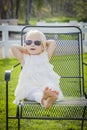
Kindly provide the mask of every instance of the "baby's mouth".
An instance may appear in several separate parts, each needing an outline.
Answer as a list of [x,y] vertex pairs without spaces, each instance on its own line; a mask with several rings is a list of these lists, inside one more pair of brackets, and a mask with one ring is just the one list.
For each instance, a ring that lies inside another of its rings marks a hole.
[[35,48],[31,48],[30,50],[35,50]]

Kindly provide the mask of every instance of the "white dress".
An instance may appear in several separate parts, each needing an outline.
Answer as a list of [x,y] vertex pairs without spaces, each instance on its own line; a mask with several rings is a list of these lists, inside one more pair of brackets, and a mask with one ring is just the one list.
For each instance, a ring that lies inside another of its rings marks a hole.
[[[18,84],[15,91],[15,99],[14,103],[17,104],[19,103],[19,101],[25,98],[29,97],[29,95],[35,91],[40,90],[40,92],[44,92],[42,91],[47,87],[52,88],[50,89],[59,91],[58,100],[59,100],[63,99],[63,95],[61,91],[59,85],[60,81],[60,77],[55,71],[54,73],[53,67],[54,66],[50,64],[49,61],[48,57],[47,52],[44,52],[39,55],[25,55],[24,57],[25,61],[25,65],[24,63],[23,68],[19,76],[19,79]],[[42,98],[39,95],[38,93],[36,96],[38,95],[38,98]],[[39,102],[41,101],[37,101]],[[40,100],[42,99],[39,99]]]

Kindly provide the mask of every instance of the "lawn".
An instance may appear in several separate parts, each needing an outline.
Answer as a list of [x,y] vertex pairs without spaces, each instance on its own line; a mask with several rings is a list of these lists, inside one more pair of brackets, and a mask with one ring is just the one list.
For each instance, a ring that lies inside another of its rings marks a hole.
[[[33,130],[37,130],[35,129],[42,130],[60,130],[58,129],[63,130],[80,130],[80,126],[81,122],[79,121],[53,121],[43,120],[45,121],[41,120],[21,120],[22,127],[21,130],[29,130],[27,129]],[[6,69],[11,69],[12,65],[16,64],[17,63],[18,63],[16,59],[1,59],[0,62],[0,89],[1,87],[0,94],[0,130],[5,130],[5,124],[6,120],[5,119],[6,109],[5,105],[6,97],[6,91],[4,77],[4,73]],[[14,99],[14,91],[17,83],[19,72],[20,74],[20,67],[19,65],[16,69],[15,67],[15,72],[13,72],[11,78],[12,80],[10,81],[9,88],[9,96],[10,94],[9,99],[10,100],[9,107],[10,105],[9,110],[9,114],[15,115],[15,111],[16,107],[12,102]],[[10,120],[9,130],[16,130],[17,128],[17,120],[15,119],[11,121]],[[87,67],[85,67],[85,77],[87,77]],[[84,55],[84,59],[87,63],[87,54]],[[85,122],[85,126],[84,130],[87,130],[87,122]],[[87,87],[87,80],[86,78],[85,84]]]

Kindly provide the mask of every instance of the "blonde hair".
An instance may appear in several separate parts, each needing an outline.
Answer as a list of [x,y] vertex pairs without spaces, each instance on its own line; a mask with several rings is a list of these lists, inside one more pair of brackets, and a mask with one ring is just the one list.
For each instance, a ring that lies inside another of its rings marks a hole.
[[27,32],[25,38],[26,40],[29,36],[38,34],[40,37],[40,39],[45,49],[46,45],[46,36],[44,35],[45,34],[38,30],[31,30]]

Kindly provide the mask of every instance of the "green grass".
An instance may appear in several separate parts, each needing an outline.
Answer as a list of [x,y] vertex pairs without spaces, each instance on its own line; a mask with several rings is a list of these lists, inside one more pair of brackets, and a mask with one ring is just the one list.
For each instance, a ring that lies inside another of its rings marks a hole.
[[76,20],[76,18],[64,17],[59,17],[61,16],[57,17],[59,16],[55,17],[43,18],[44,21],[52,23],[51,22],[53,23],[54,22],[69,22],[71,20]]
[[[61,22],[69,22],[71,20],[79,20],[79,19],[68,17],[62,17],[58,16],[60,17],[56,16],[58,17],[50,16],[48,17],[43,17],[42,16],[41,21],[44,21],[48,23]],[[29,23],[31,25],[36,25],[36,24],[38,21],[36,17],[31,17]],[[19,19],[18,22],[20,24],[25,24],[25,19],[21,18],[23,19]]]
[[[21,124],[22,126],[21,130],[30,130],[28,129],[33,130],[37,130],[35,129],[42,130],[59,130],[57,129],[64,130],[80,130],[80,128],[81,122],[79,121],[55,121],[43,120],[45,121],[39,120],[21,120]],[[13,59],[1,59],[0,62],[0,130],[5,130],[5,126],[6,120],[5,121],[6,111],[6,105],[5,107],[6,99],[6,91],[4,78],[4,74],[5,70],[10,69],[11,69],[12,65],[16,64],[17,62],[17,60]],[[10,106],[9,109],[9,115],[14,115],[15,117],[15,111],[16,107],[12,102],[14,99],[14,91],[18,80],[18,76],[20,72],[20,66],[18,66],[12,74],[11,79],[9,86],[9,101],[10,99],[9,106]],[[10,124],[9,126],[9,130],[17,130],[17,120],[11,120],[9,124]],[[87,63],[87,54],[85,54],[84,57],[85,62]],[[87,78],[85,78],[85,83],[86,89],[87,91]],[[86,74],[87,76],[87,67],[85,67],[85,77],[87,77]],[[87,130],[87,122],[85,122],[85,126],[84,130]],[[64,67],[64,62],[63,65]],[[53,60],[52,62],[54,62]],[[73,61],[72,62],[73,64]],[[66,72],[66,69],[65,70]]]

